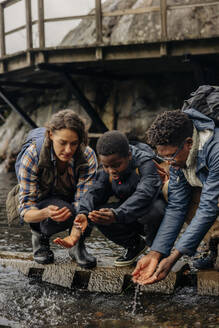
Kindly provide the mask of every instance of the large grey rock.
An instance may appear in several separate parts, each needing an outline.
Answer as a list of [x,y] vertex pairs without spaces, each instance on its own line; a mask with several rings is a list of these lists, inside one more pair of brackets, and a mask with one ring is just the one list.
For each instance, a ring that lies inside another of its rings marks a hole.
[[[167,31],[169,40],[173,40],[192,39],[214,37],[219,35],[219,4],[199,7],[185,6],[181,8],[177,7],[168,11],[167,19],[168,25]],[[122,44],[142,42],[155,42],[160,40],[161,32],[160,13],[156,11],[142,14],[104,17],[102,26],[103,34],[103,44]],[[96,43],[96,30],[95,19],[90,18],[88,19],[83,19],[79,25],[67,34],[60,45],[67,46],[90,45]],[[103,12],[112,12],[120,10],[131,9],[135,9],[156,6],[160,6],[160,0],[108,0],[103,3],[102,8]],[[190,5],[200,3],[200,0],[167,0],[168,6],[180,4]],[[213,2],[208,0],[204,3]]]

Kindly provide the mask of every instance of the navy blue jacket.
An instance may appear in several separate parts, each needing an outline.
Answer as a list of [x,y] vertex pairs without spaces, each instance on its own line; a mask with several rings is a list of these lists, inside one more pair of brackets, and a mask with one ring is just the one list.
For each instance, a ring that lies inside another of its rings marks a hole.
[[[156,197],[159,192],[161,184],[161,181],[153,161],[154,153],[148,145],[140,143],[136,146],[129,145],[132,154],[132,158],[129,163],[128,167],[119,180],[114,180],[110,181],[109,176],[102,168],[97,175],[97,179],[93,186],[92,185],[80,201],[80,208],[79,213],[83,213],[87,214],[91,211],[103,205],[105,205],[109,198],[114,195],[119,199],[121,205],[114,210],[117,222],[128,224],[133,222],[145,215],[151,205],[152,201]],[[139,174],[135,172],[138,167]]]
[[[193,109],[184,110],[192,120],[194,125],[198,131],[209,129],[214,131],[213,135],[204,145],[203,149],[198,151],[196,174],[203,185],[199,206],[194,217],[184,233],[175,246],[178,251],[183,254],[192,255],[195,253],[197,247],[216,219],[218,214],[219,182],[219,128],[215,128],[213,120]],[[168,205],[166,209],[165,215],[151,248],[153,250],[168,256],[180,231],[185,219],[191,195],[191,187],[187,181],[181,169],[177,170],[170,166],[170,178],[168,190]]]

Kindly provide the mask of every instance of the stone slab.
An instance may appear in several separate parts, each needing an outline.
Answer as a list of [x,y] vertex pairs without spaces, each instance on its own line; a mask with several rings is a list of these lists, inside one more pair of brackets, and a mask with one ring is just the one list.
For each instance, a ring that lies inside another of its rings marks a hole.
[[176,284],[177,274],[174,272],[170,272],[167,277],[163,280],[157,283],[149,285],[145,285],[140,287],[140,290],[145,293],[155,293],[170,294],[174,293],[175,288]]
[[121,293],[123,289],[124,281],[126,275],[132,276],[131,275],[132,269],[128,267],[120,269],[121,268],[110,267],[107,267],[103,268],[97,268],[92,271],[90,277],[88,285],[88,290],[92,292],[98,292],[113,293],[111,294],[117,293]]
[[214,270],[202,270],[197,273],[197,288],[198,294],[203,295],[219,296],[219,272],[218,272]]
[[68,261],[70,262],[60,264],[56,263],[49,265],[44,266],[44,270],[42,276],[42,281],[50,283],[64,287],[71,288],[74,277],[75,272],[77,265],[73,262]]
[[[113,258],[101,257],[96,268],[90,270],[81,268],[69,258],[63,259],[56,259],[55,263],[47,265],[40,265],[33,261],[30,253],[0,252],[0,265],[5,266],[9,266],[19,271],[28,276],[32,276],[34,273],[41,277],[43,282],[47,282],[59,286],[70,288],[82,288],[91,292],[120,293],[126,288],[127,282],[132,285],[131,274],[135,267],[128,267],[118,268],[113,266]],[[178,278],[185,268],[184,263],[180,263],[176,266],[174,266],[173,271],[169,273],[166,279],[158,283],[141,287],[141,291],[149,293],[149,292],[156,293],[171,294],[174,292]]]

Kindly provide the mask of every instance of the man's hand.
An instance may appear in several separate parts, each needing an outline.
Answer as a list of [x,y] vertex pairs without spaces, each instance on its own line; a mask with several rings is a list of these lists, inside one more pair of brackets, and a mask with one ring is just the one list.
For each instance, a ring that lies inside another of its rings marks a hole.
[[55,221],[58,222],[62,222],[67,220],[72,214],[70,210],[66,207],[64,207],[60,209],[57,206],[53,205],[49,205],[49,206],[43,209],[45,218],[50,218]]
[[87,217],[85,214],[78,214],[75,219],[74,221],[74,225],[78,226],[82,231],[83,233],[86,229],[88,224]]
[[[152,270],[150,271],[148,266],[147,272],[143,273],[145,271],[143,267],[142,275],[141,273],[134,281],[134,277],[133,276],[133,281],[143,285],[156,283],[166,278],[171,269],[176,262],[181,256],[180,252],[176,249],[171,255],[166,258],[163,259],[159,264],[152,274],[151,275]],[[133,273],[134,274],[137,268],[137,266],[135,270]]]
[[152,277],[155,272],[160,259],[162,256],[162,254],[158,252],[154,251],[150,251],[147,255],[143,256],[138,262],[136,267],[132,274],[133,278],[132,277],[133,282],[138,283],[143,285],[146,284],[148,279]]
[[104,209],[96,210],[95,210],[89,213],[88,218],[95,223],[105,225],[110,225],[110,224],[115,222],[115,216],[112,210],[108,208],[102,208]]

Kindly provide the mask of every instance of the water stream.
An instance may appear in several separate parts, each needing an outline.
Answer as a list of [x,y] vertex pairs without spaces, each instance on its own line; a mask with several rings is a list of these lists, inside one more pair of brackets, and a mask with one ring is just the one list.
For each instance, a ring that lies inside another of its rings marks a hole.
[[[135,290],[128,287],[121,295],[113,295],[65,289],[31,280],[18,272],[11,269],[0,266],[0,327],[24,328],[44,327],[48,328],[52,327],[67,328],[71,327],[102,328],[132,328],[136,327],[143,328],[173,328],[178,327],[182,328],[199,327],[219,328],[219,297],[210,297],[198,296],[194,287],[179,288],[173,295],[142,294],[138,286]],[[15,226],[8,228],[5,213],[5,199],[7,193],[15,183],[15,178],[13,174],[0,174],[0,181],[1,186],[0,195],[0,251],[31,251],[30,234],[27,226]],[[87,243],[88,250],[96,256],[100,258],[103,254],[109,256],[115,256],[122,252],[120,248],[105,239],[95,230]],[[53,245],[56,256],[65,257],[66,251]]]

